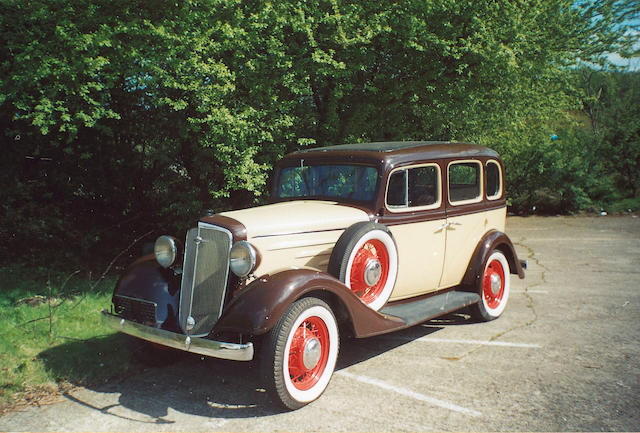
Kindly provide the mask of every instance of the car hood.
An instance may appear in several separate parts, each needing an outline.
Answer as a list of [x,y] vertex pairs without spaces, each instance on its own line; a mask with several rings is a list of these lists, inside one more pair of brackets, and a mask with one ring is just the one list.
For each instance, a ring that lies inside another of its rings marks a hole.
[[344,229],[357,222],[370,220],[366,211],[357,208],[329,201],[290,201],[234,211],[224,212],[219,215],[233,219],[241,223],[247,229],[247,239],[265,236],[270,236]]

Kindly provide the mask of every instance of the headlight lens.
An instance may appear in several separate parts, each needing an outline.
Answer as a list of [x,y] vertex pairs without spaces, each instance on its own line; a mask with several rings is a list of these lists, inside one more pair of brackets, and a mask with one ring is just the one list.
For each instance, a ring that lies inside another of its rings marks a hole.
[[170,266],[174,263],[177,256],[177,247],[175,239],[169,236],[164,235],[157,238],[154,247],[154,252],[156,259],[160,265],[166,268]]
[[239,241],[234,244],[230,252],[230,268],[233,273],[242,278],[248,276],[253,271],[256,264],[256,252],[253,246],[246,241]]

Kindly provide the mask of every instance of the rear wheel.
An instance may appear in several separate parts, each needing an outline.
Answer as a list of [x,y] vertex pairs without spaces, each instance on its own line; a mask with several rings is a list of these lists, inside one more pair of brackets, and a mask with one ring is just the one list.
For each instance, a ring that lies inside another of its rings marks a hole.
[[261,359],[263,376],[267,382],[266,387],[274,399],[287,409],[297,409],[317,399],[326,389],[334,371],[339,347],[339,335],[336,320],[329,306],[322,300],[315,298],[304,298],[292,304],[277,324],[266,337],[262,348]]
[[471,309],[473,316],[478,319],[484,321],[494,320],[502,314],[506,306],[509,295],[510,287],[510,270],[508,262],[502,251],[494,250],[486,261],[481,278],[478,283],[478,288],[481,299],[478,303],[473,305]]

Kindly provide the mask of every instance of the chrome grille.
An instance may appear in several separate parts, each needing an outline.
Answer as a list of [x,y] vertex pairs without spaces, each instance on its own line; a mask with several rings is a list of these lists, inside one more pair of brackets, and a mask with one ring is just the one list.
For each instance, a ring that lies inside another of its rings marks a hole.
[[[187,235],[182,280],[180,304],[180,324],[184,332],[193,335],[205,335],[212,329],[222,312],[226,290],[229,267],[228,268],[232,237],[231,232],[223,228],[205,223],[199,223],[198,227],[190,230]],[[195,323],[192,329],[187,330],[187,320],[190,316],[194,319]]]

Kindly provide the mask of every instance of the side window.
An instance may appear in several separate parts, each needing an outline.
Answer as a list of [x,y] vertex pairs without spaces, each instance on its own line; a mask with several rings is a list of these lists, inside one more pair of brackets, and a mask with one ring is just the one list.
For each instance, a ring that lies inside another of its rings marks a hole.
[[499,199],[502,194],[502,185],[501,172],[500,167],[498,163],[494,161],[488,161],[486,165],[486,170],[487,198],[491,200]]
[[406,170],[401,170],[393,173],[389,179],[387,194],[387,205],[393,207],[406,207],[407,203],[406,196]]
[[426,165],[428,166],[413,167],[393,172],[389,179],[386,201],[387,205],[390,209],[422,207],[434,205],[437,206],[440,201],[440,173],[437,165]]
[[482,167],[479,162],[458,162],[449,164],[448,174],[449,190],[449,201],[453,204],[464,202],[481,201]]
[[420,206],[426,206],[434,204],[439,201],[438,174],[438,169],[434,166],[426,166],[424,167],[419,167],[408,170],[408,182],[409,206],[415,207]]

